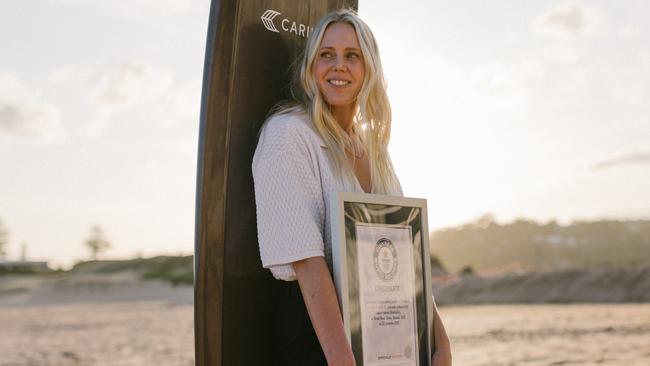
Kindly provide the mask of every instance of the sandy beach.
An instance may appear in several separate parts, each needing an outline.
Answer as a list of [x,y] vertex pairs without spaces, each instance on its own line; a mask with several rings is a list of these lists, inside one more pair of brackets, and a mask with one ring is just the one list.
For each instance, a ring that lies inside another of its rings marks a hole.
[[142,280],[137,273],[126,271],[108,274],[82,272],[39,276],[0,275],[0,365],[24,366],[104,365],[128,366],[145,365],[194,365],[193,314],[193,290],[191,286],[173,286],[166,282],[154,280]]
[[[650,364],[650,304],[641,304],[597,305],[489,305],[449,306],[440,308],[452,341],[455,365],[466,366],[510,365],[613,365],[640,366]],[[148,365],[169,366],[194,365],[193,320],[193,305],[173,305],[158,301],[144,301],[104,304],[73,304],[1,309],[0,366],[31,366],[98,365],[133,366]]]
[[0,366],[43,366],[98,365],[131,366],[154,365],[165,366],[194,364],[193,311],[192,305],[172,305],[166,302],[156,301],[143,301],[100,304],[76,304],[37,306],[25,308],[0,308],[0,323],[2,327],[0,339]]
[[[165,282],[141,280],[132,273],[118,273],[55,277],[47,276],[0,277],[0,366],[54,365],[127,366],[154,365],[161,366],[194,365],[194,353],[192,288],[188,286],[172,286]],[[650,365],[650,304],[608,304],[447,305],[440,308],[452,341],[455,366],[516,365]]]
[[564,305],[477,305],[441,307],[441,313],[446,323],[454,349],[454,364],[462,366],[515,365],[594,365],[641,366],[650,364],[650,304],[568,304]]

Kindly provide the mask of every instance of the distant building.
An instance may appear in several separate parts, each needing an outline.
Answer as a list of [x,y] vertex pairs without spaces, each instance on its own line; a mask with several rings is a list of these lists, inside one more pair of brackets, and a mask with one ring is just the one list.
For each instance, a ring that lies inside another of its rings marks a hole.
[[47,272],[51,271],[46,261],[9,261],[0,259],[0,274],[7,273],[34,273]]

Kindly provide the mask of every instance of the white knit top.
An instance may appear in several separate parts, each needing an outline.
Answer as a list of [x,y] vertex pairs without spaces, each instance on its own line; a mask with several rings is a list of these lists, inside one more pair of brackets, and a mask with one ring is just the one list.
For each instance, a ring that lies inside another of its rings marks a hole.
[[[332,267],[331,253],[330,196],[336,192],[364,192],[357,180],[338,178],[333,164],[327,153],[327,147],[313,127],[306,115],[295,114],[275,115],[264,125],[253,159],[252,167],[256,202],[258,239],[263,267],[270,269],[276,279],[291,281],[296,279],[291,263],[311,257],[324,256],[331,271]],[[402,196],[400,184],[391,191],[392,195]]]

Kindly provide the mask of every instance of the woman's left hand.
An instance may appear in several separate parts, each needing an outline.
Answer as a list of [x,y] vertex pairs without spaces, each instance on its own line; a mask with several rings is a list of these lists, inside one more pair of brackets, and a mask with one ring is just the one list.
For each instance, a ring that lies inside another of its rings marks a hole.
[[432,358],[432,366],[452,366],[452,359],[451,344],[438,310],[434,301],[433,310],[434,321],[433,328],[434,344],[435,349]]
[[442,346],[436,349],[432,358],[432,363],[431,361],[432,366],[452,366],[452,361],[451,350],[448,342],[446,342],[446,346]]

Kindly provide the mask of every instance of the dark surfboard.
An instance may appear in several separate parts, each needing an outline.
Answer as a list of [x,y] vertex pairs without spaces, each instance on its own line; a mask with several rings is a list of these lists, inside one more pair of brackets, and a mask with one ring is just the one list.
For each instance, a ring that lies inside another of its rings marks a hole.
[[195,288],[195,331],[196,365],[206,366],[233,365],[275,365],[272,323],[279,283],[261,266],[257,242],[255,208],[251,164],[259,129],[271,106],[289,96],[290,66],[304,46],[306,38],[319,18],[328,11],[345,6],[357,8],[357,0],[235,0],[225,1],[213,0],[210,9],[203,82],[198,159],[194,268]]

